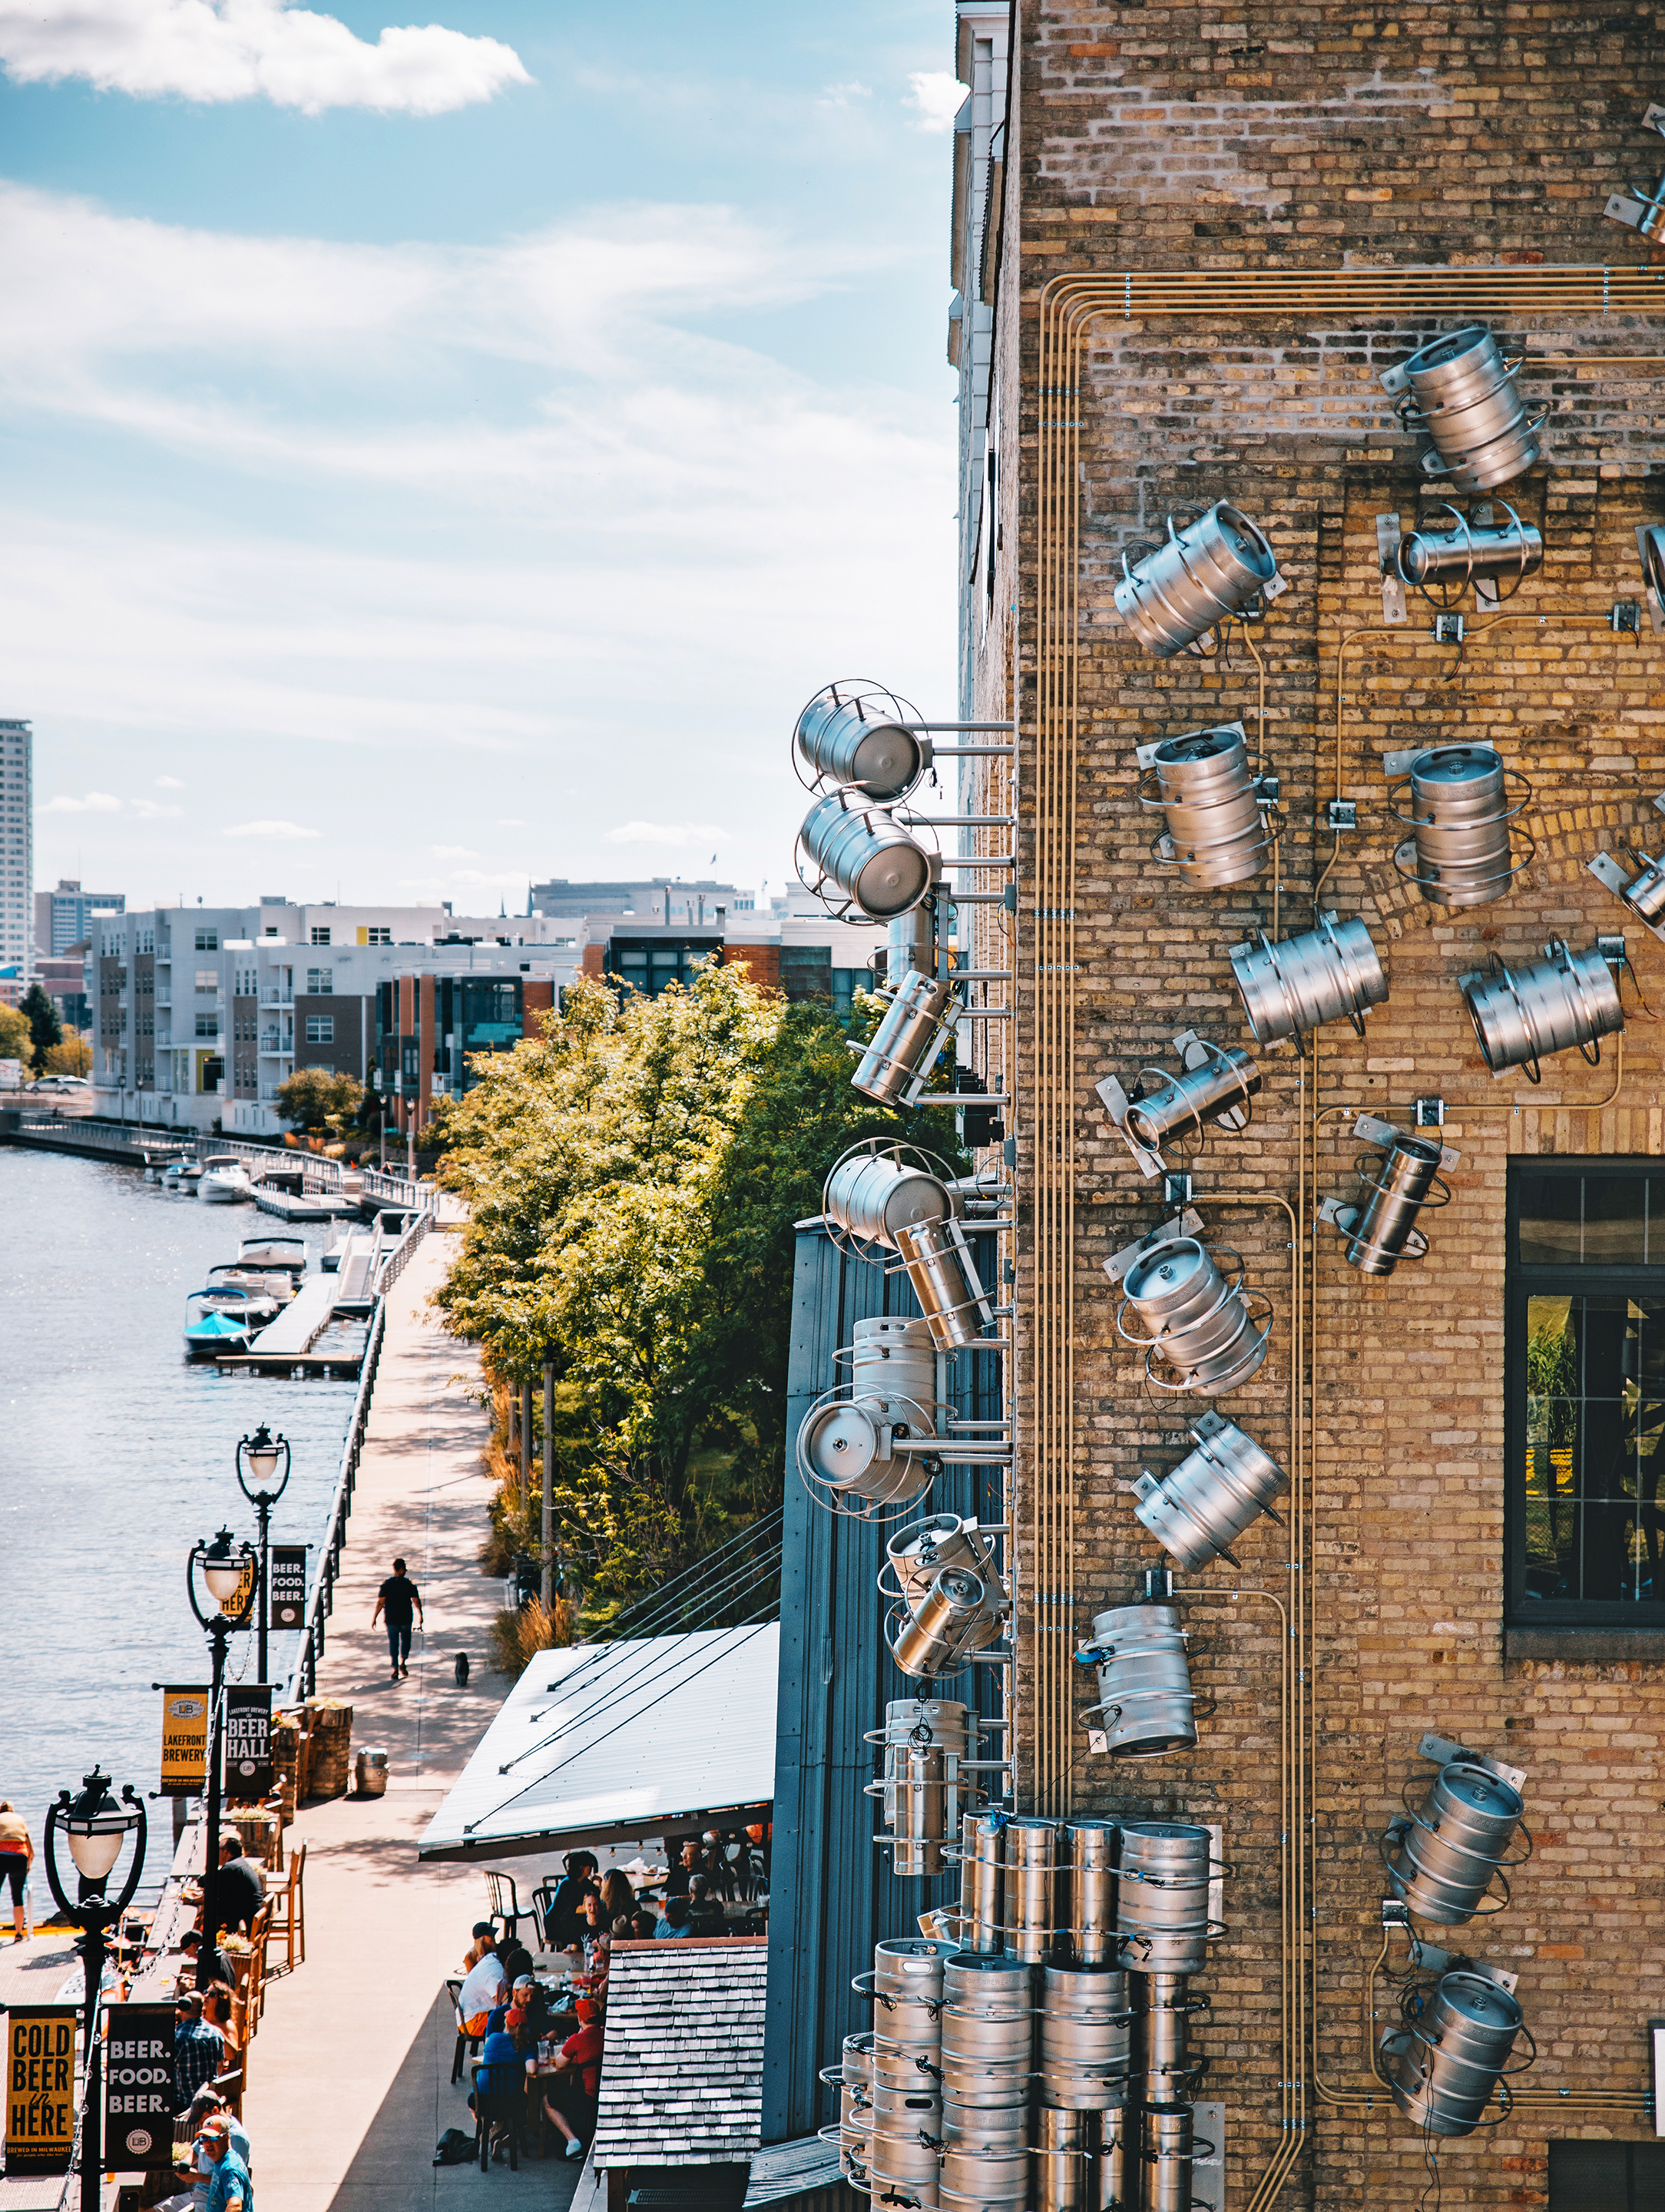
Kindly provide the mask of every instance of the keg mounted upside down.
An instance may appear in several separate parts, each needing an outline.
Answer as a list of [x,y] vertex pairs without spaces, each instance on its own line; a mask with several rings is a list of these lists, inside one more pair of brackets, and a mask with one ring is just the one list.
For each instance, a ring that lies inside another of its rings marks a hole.
[[1362,1158],[1356,1170],[1368,1195],[1359,1203],[1347,1206],[1334,1198],[1322,1200],[1317,1212],[1348,1239],[1345,1260],[1367,1275],[1382,1278],[1391,1275],[1401,1258],[1417,1259],[1425,1255],[1429,1243],[1416,1221],[1421,1208],[1449,1205],[1451,1194],[1437,1171],[1456,1167],[1460,1157],[1454,1150],[1369,1115],[1359,1116],[1353,1134],[1382,1152],[1381,1164]]
[[1076,1662],[1097,1668],[1099,1703],[1085,1710],[1082,1719],[1100,1718],[1100,1728],[1089,1730],[1090,1748],[1123,1759],[1152,1759],[1196,1747],[1195,1704],[1186,1654],[1188,1634],[1167,1595],[1172,1578],[1159,1570],[1148,1571],[1143,1601],[1102,1611],[1092,1620],[1090,1643],[1076,1650]]
[[[1495,750],[1486,745],[1459,744],[1388,752],[1382,764],[1393,782],[1389,795],[1393,817],[1413,832],[1393,854],[1394,864],[1402,878],[1416,885],[1425,901],[1450,908],[1474,908],[1503,896],[1534,856],[1535,845],[1528,833],[1524,856],[1516,860],[1511,848],[1511,826],[1533,799],[1532,784],[1518,771],[1507,769]],[[1522,787],[1525,794],[1511,805],[1506,787],[1511,781]]]
[[[1117,1334],[1145,1353],[1145,1377],[1152,1389],[1218,1396],[1247,1381],[1263,1363],[1269,1347],[1272,1310],[1269,1300],[1244,1288],[1242,1261],[1231,1249],[1202,1242],[1200,1217],[1188,1209],[1103,1262],[1104,1273],[1126,1293],[1115,1316]],[[1144,1325],[1146,1334],[1138,1334],[1127,1324],[1130,1310]],[[1228,1262],[1223,1270],[1216,1254]]]
[[1461,493],[1491,490],[1521,476],[1541,457],[1537,434],[1546,416],[1530,423],[1513,380],[1523,357],[1506,362],[1486,325],[1470,325],[1433,338],[1403,362],[1382,373],[1378,380],[1395,403],[1401,427],[1428,441],[1420,462],[1425,474],[1443,479]]
[[1134,757],[1142,774],[1137,796],[1142,808],[1163,812],[1166,829],[1150,848],[1154,859],[1177,870],[1182,882],[1195,888],[1224,887],[1250,879],[1262,869],[1278,836],[1276,781],[1255,776],[1249,765],[1244,726],[1238,721],[1184,733],[1137,748]]

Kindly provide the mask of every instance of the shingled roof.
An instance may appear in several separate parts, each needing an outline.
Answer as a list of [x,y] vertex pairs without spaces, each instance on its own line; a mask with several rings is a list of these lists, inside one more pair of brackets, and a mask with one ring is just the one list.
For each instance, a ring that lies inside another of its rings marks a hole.
[[605,2045],[593,2155],[595,2166],[693,2166],[748,2160],[760,2142],[767,1941],[752,1938],[615,1944],[611,1954]]

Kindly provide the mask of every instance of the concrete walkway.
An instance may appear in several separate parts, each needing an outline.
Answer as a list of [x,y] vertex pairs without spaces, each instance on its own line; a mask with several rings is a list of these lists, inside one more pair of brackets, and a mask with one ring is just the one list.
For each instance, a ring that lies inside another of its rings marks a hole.
[[[431,2166],[435,2142],[450,2125],[472,2132],[464,2085],[449,2082],[455,2032],[443,1982],[455,1972],[488,1900],[481,1869],[418,1865],[416,1841],[499,1706],[508,1683],[489,1668],[488,1630],[501,1588],[478,1571],[489,1492],[479,1461],[487,1431],[476,1354],[447,1335],[427,1304],[450,1261],[453,1239],[430,1234],[395,1287],[319,1691],[354,1705],[354,1745],[386,1747],[392,1779],[384,1798],[343,1798],[303,1809],[288,1834],[289,1850],[306,1840],[307,1963],[270,1988],[263,2024],[252,2048],[246,2106],[260,2212],[417,2212],[477,2190],[565,2209],[578,2180],[579,2163],[524,2161],[520,2174]],[[370,1624],[377,1591],[396,1554],[404,1558],[425,1602],[426,1627],[415,1636],[409,1680],[391,1682],[385,1631]],[[470,1687],[454,1686],[454,1656],[465,1650],[471,1663]],[[524,1900],[537,1873],[523,1860],[513,1864]]]

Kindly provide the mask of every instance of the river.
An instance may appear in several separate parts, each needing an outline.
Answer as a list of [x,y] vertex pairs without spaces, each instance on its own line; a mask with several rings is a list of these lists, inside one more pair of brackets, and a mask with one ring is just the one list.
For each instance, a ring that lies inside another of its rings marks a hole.
[[[61,1787],[76,1788],[94,1761],[148,1796],[158,1782],[161,1702],[151,1683],[207,1681],[207,1644],[186,1600],[185,1569],[191,1546],[223,1526],[252,1539],[257,1522],[235,1480],[235,1444],[263,1419],[291,1442],[293,1474],[272,1522],[273,1541],[319,1542],[356,1385],[222,1373],[187,1361],[182,1340],[185,1297],[267,1221],[252,1206],[210,1206],[147,1183],[133,1169],[5,1146],[0,1154],[0,1791],[27,1817],[39,1849],[46,1807]],[[173,1828],[167,1802],[147,1802],[155,1827],[145,1890],[165,1868]],[[298,1636],[274,1636],[269,1672],[281,1686],[295,1663]],[[256,1680],[254,1636],[234,1639],[231,1678]]]

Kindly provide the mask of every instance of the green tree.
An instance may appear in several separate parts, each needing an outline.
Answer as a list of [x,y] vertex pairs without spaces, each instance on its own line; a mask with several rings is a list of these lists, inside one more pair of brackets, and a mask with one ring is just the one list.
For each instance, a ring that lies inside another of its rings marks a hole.
[[357,1118],[362,1098],[362,1087],[350,1074],[329,1073],[319,1068],[301,1068],[278,1086],[276,1103],[278,1116],[295,1130],[308,1135],[342,1134]]
[[18,1008],[0,1005],[0,1059],[21,1060],[26,1073],[33,1066],[33,1042],[29,1022],[26,1015]]
[[66,1033],[59,1043],[46,1049],[44,1054],[44,1065],[47,1072],[62,1075],[88,1077],[92,1068],[92,1053],[89,1044],[79,1032],[72,1030]]
[[39,980],[32,984],[21,1000],[19,1010],[27,1021],[32,1042],[38,1061],[47,1049],[62,1042],[64,1034],[62,1022],[58,1010]]
[[[554,1486],[563,1555],[580,1563],[587,1585],[585,1620],[592,1626],[778,1502],[786,1439],[786,1371],[796,1220],[817,1211],[825,1170],[849,1143],[868,1133],[906,1133],[904,1120],[853,1091],[845,1025],[824,1005],[791,1006],[736,967],[707,968],[688,989],[619,1000],[602,982],[580,982],[538,1039],[473,1061],[477,1086],[441,1109],[441,1178],[471,1201],[461,1251],[438,1300],[460,1333],[482,1341],[490,1372],[507,1382],[538,1379],[547,1355],[558,1375]],[[878,1003],[865,1001],[852,1026],[870,1031]]]

